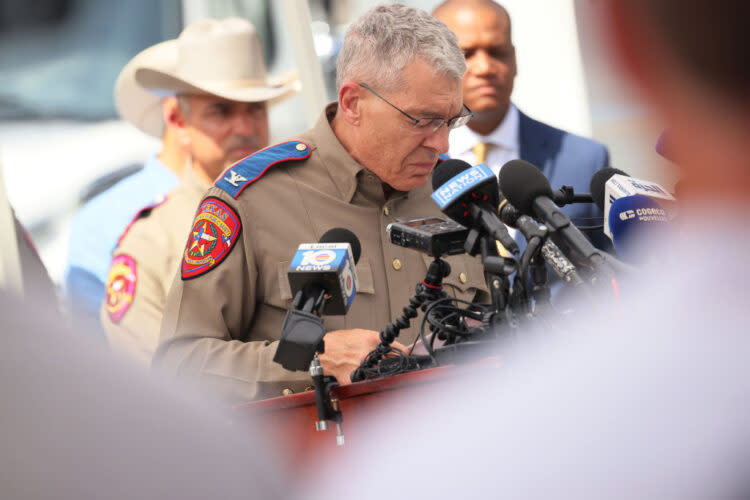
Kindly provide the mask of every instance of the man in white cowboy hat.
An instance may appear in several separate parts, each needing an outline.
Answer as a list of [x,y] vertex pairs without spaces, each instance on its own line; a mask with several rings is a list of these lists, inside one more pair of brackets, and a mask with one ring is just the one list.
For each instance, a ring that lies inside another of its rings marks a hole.
[[123,69],[117,79],[114,90],[114,97],[117,110],[120,116],[147,134],[162,139],[162,151],[149,157],[140,171],[122,180],[84,205],[76,216],[72,224],[68,256],[64,276],[64,288],[68,309],[75,324],[87,331],[101,331],[98,318],[100,306],[105,296],[105,288],[112,252],[116,245],[119,236],[142,207],[155,202],[176,185],[188,158],[180,146],[174,127],[165,124],[164,116],[174,112],[177,106],[176,99],[157,96],[140,87],[135,80],[135,69],[142,67],[170,69],[175,66],[175,41],[169,40],[150,47],[137,54]]
[[136,80],[144,86],[159,92],[176,94],[178,103],[166,117],[168,125],[176,131],[182,146],[192,160],[186,169],[178,186],[168,194],[165,201],[142,211],[121,237],[114,252],[106,286],[107,296],[101,307],[101,320],[111,347],[148,366],[156,346],[166,296],[179,264],[195,210],[206,190],[223,169],[268,144],[268,126],[267,105],[276,103],[295,94],[298,82],[292,78],[277,84],[267,78],[260,38],[251,23],[237,17],[220,21],[208,19],[187,26],[176,41],[176,65],[168,70],[144,67],[136,69]]
[[[357,294],[346,316],[325,316],[325,353],[320,356],[325,371],[343,384],[350,382],[350,374],[379,341],[378,331],[401,314],[417,284],[424,279],[431,260],[413,250],[388,243],[385,227],[398,218],[422,217],[441,214],[431,198],[430,176],[440,154],[448,150],[448,131],[467,122],[470,112],[462,103],[461,78],[466,66],[455,37],[445,25],[419,9],[393,4],[372,9],[349,27],[337,64],[338,101],[327,106],[314,127],[293,140],[263,150],[230,167],[203,197],[187,239],[180,269],[169,291],[154,365],[168,374],[197,381],[207,392],[229,404],[306,390],[312,383],[308,373],[287,371],[273,361],[285,315],[293,303],[287,275],[290,260],[300,243],[315,242],[327,231],[338,226],[355,232],[363,249],[356,267],[359,284]],[[447,292],[470,302],[487,291],[481,261],[465,256],[448,257],[453,272],[443,281]],[[415,340],[419,326],[404,327],[395,346]]]

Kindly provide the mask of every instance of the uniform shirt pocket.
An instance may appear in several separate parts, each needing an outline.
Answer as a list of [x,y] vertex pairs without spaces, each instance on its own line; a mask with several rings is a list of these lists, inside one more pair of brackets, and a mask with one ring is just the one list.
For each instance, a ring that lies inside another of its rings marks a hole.
[[[443,281],[445,291],[450,295],[456,298],[471,302],[478,299],[482,301],[489,296],[489,292],[484,273],[484,269],[479,258],[473,258],[466,255],[460,255],[443,258],[451,265],[451,273]],[[424,261],[428,267],[433,260],[431,256],[423,255]]]

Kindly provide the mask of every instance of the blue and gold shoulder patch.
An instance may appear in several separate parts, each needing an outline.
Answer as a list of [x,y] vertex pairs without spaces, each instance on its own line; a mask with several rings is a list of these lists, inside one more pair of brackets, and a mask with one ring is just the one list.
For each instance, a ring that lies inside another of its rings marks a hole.
[[291,141],[278,144],[259,151],[238,162],[227,169],[215,185],[223,190],[236,199],[246,187],[259,179],[272,167],[280,163],[307,159],[311,153],[309,145],[299,141]]

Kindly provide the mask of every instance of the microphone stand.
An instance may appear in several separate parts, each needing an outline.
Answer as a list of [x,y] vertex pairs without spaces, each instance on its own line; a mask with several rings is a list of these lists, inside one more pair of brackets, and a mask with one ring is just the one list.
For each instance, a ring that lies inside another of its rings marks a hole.
[[539,246],[531,258],[529,268],[529,274],[531,279],[532,289],[532,293],[535,305],[534,309],[535,313],[543,313],[551,309],[551,292],[548,283],[548,274],[546,261],[542,258],[541,251],[541,246]]
[[418,316],[418,311],[420,307],[424,310],[424,304],[448,297],[443,288],[443,278],[449,275],[451,271],[449,263],[441,259],[439,255],[435,255],[433,261],[429,267],[424,280],[416,285],[414,295],[409,298],[409,306],[403,307],[403,314],[392,323],[388,324],[385,329],[380,332],[380,343],[368,355],[351,375],[351,380],[355,382],[367,379],[367,372],[376,366],[392,349],[391,345],[399,334],[401,329],[408,328],[410,324],[410,320]]
[[517,322],[512,312],[510,297],[510,277],[517,269],[517,262],[512,257],[502,257],[497,255],[495,239],[482,234],[476,229],[471,229],[467,237],[464,247],[468,254],[472,256],[480,254],[482,258],[482,262],[487,276],[494,312],[489,319],[489,327],[498,327],[504,320],[512,328],[517,327]]
[[313,285],[297,292],[293,300],[293,309],[288,311],[282,326],[282,337],[274,359],[286,369],[302,371],[308,369],[314,385],[318,419],[315,424],[317,432],[329,429],[329,422],[336,424],[336,445],[342,446],[345,442],[342,426],[343,416],[338,407],[338,399],[331,397],[331,391],[340,385],[335,377],[324,373],[318,354],[326,352],[323,337],[326,333],[321,316],[326,300],[324,287]]

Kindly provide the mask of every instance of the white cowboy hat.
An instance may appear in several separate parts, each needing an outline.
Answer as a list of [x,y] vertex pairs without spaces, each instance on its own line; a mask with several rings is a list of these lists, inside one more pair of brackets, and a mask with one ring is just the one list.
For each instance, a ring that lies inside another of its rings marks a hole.
[[146,67],[168,71],[173,71],[176,66],[177,58],[176,40],[169,40],[147,48],[135,56],[121,71],[116,81],[114,91],[114,100],[118,114],[125,120],[131,123],[147,134],[158,138],[162,137],[164,130],[164,123],[161,103],[164,96],[158,96],[142,87],[136,82],[135,73],[137,69]]
[[267,102],[272,105],[284,100],[299,91],[299,82],[294,72],[279,78],[272,78],[267,75],[260,39],[252,23],[240,18],[229,18],[222,20],[206,19],[187,26],[176,40],[176,63],[174,68],[158,68],[147,66],[138,68],[134,74],[138,84],[162,95],[189,94],[208,94],[239,102]]

